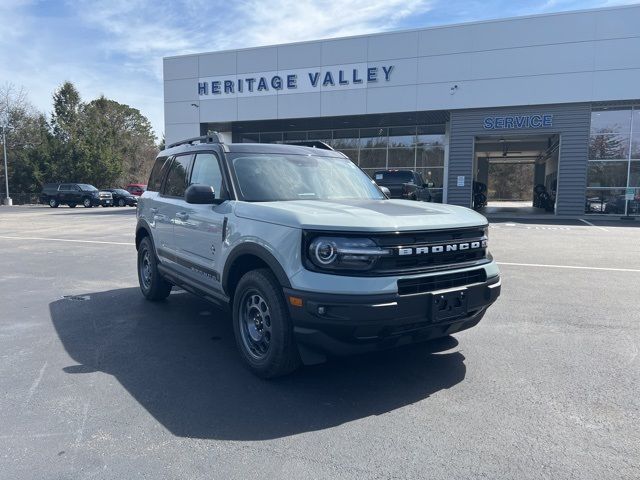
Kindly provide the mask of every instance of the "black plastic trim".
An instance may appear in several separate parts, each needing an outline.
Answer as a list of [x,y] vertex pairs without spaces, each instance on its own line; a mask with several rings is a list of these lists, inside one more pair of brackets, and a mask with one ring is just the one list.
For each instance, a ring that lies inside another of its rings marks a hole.
[[147,221],[144,219],[140,218],[137,222],[136,229],[136,249],[138,249],[138,244],[137,240],[139,233],[141,230],[145,230],[147,234],[150,238],[155,251],[155,248],[153,238],[151,232],[151,228]]
[[197,273],[203,274],[212,278],[219,282],[220,280],[220,274],[218,271],[207,268],[180,257],[175,254],[164,248],[158,248],[158,256],[170,260],[174,263],[181,266],[193,271]]
[[443,290],[406,296],[390,293],[369,295],[335,294],[284,289],[285,296],[292,296],[302,299],[302,307],[287,304],[294,326],[294,333],[299,346],[316,352],[335,354],[352,353],[397,345],[400,341],[409,342],[442,336],[471,327],[478,323],[486,310],[499,297],[501,289],[500,276],[489,277],[486,282],[467,285],[456,288],[467,296],[466,313],[450,317],[434,318],[432,307],[436,295],[445,294]]
[[290,288],[291,286],[288,276],[278,261],[270,252],[260,245],[253,243],[243,243],[233,249],[226,260],[222,275],[222,286],[224,291],[228,294],[228,286],[230,269],[236,260],[243,255],[253,255],[264,261],[274,273],[278,281],[283,287]]
[[184,277],[177,274],[176,272],[166,265],[160,264],[158,267],[163,276],[172,283],[183,288],[188,291],[209,301],[225,308],[229,309],[229,297],[221,293],[213,291],[210,286],[203,282],[193,279]]

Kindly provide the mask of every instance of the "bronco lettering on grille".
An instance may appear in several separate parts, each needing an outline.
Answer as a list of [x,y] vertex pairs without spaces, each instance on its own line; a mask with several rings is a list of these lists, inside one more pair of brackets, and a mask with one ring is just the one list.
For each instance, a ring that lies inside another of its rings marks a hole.
[[411,247],[401,247],[397,249],[397,254],[401,256],[411,255],[434,254],[462,251],[473,250],[487,248],[487,239],[480,239],[476,241],[457,243],[447,243],[439,245],[422,246],[413,248]]

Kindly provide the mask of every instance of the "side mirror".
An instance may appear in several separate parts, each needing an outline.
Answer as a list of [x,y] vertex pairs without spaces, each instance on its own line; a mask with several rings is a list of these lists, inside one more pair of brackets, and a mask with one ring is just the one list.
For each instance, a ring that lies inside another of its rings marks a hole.
[[193,184],[186,189],[185,194],[185,201],[190,204],[216,204],[221,203],[215,196],[215,192],[213,187],[206,185],[197,184]]
[[388,197],[390,197],[391,193],[388,187],[384,186],[379,186],[380,190]]

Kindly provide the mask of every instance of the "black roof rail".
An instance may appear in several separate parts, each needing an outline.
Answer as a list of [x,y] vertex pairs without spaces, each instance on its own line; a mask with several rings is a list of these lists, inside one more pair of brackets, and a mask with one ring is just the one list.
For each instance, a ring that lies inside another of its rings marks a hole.
[[304,141],[286,142],[282,143],[286,145],[302,146],[315,148],[334,151],[334,150],[331,146],[324,142],[316,140],[312,140],[308,141]]
[[206,143],[210,144],[213,143],[222,144],[223,142],[218,132],[210,132],[208,135],[191,138],[170,144],[165,148],[172,148],[178,146],[187,144],[191,145],[196,142],[201,143]]

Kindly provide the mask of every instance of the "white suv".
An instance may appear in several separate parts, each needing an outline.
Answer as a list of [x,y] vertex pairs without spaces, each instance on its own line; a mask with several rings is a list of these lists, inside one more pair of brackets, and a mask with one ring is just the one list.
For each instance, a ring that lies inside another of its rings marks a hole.
[[158,155],[146,191],[138,202],[136,239],[140,288],[147,299],[156,301],[167,298],[174,284],[231,310],[236,341],[245,363],[262,378],[286,374],[301,364],[324,362],[326,356],[368,351],[445,336],[475,326],[500,293],[500,273],[487,248],[488,224],[484,217],[469,209],[456,206],[388,199],[379,187],[343,154],[329,148],[268,144],[222,144],[216,134],[175,143]]

